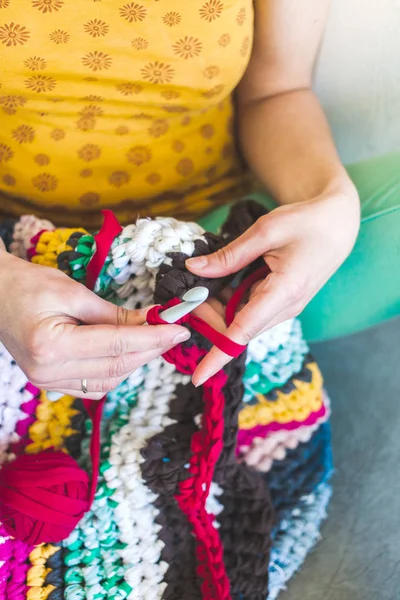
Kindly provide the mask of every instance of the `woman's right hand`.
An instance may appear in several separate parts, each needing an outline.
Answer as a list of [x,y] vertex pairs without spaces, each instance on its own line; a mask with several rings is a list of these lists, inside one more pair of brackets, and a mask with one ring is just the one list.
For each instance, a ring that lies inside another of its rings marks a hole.
[[[131,373],[189,337],[187,329],[177,325],[143,326],[146,319],[146,309],[129,311],[105,301],[61,272],[54,269],[29,263],[13,256],[0,249],[0,341],[4,344],[31,382],[41,389],[93,399],[99,399],[122,382]],[[82,392],[82,378],[87,380],[87,395]]]

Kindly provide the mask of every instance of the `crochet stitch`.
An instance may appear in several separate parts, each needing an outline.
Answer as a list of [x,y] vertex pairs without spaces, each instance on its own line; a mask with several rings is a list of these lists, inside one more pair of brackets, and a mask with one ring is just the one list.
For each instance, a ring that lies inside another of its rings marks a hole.
[[[207,325],[191,317],[184,321],[192,329],[192,338],[133,374],[104,400],[100,431],[100,469],[96,492],[90,508],[65,540],[49,540],[35,548],[0,533],[0,597],[60,600],[128,599],[141,600],[274,600],[316,541],[330,496],[329,478],[332,470],[328,417],[330,409],[318,366],[310,355],[297,320],[286,321],[249,343],[246,353],[232,346],[233,361],[200,388],[194,388],[189,378],[199,360],[212,346],[204,334],[219,344],[225,341],[211,332]],[[211,235],[192,223],[182,223],[169,218],[143,219],[121,230],[114,222],[109,251],[98,258],[105,232],[94,236],[82,229],[60,229],[27,216],[7,229],[9,249],[18,255],[58,269],[80,282],[86,282],[88,266],[95,266],[94,291],[106,299],[130,308],[175,302],[193,285],[205,285],[215,295],[231,280],[206,280],[185,271],[185,258],[213,252],[239,235],[263,213],[263,208],[251,201],[235,205],[219,236]],[[52,448],[78,460],[81,467],[93,478],[90,445],[93,427],[89,414],[91,405],[67,396],[52,404],[43,393],[31,386],[5,349],[1,349],[0,360],[5,367],[0,384],[0,418],[6,424],[0,435],[1,463],[11,465],[16,456],[32,456]],[[149,313],[150,322],[160,322],[158,308]]]

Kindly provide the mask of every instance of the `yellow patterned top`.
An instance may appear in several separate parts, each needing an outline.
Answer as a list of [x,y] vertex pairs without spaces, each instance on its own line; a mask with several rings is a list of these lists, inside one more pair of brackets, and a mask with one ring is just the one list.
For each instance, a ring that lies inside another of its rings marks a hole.
[[139,215],[172,215],[182,218],[195,218],[217,204],[236,197],[247,187],[247,177],[235,150],[232,92],[245,72],[251,50],[254,18],[252,0],[9,0],[0,1],[0,214],[21,214],[29,212],[54,220],[56,224],[98,226],[100,208],[112,207],[123,222],[132,221]]

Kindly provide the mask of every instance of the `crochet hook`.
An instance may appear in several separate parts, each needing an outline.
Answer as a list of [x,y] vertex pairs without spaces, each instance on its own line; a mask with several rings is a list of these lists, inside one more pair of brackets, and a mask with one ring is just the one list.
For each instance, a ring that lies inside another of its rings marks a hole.
[[[188,291],[183,295],[182,302],[161,312],[160,317],[165,321],[170,324],[174,323],[192,311],[204,302],[208,298],[209,290],[203,286],[197,286]],[[51,401],[57,401],[64,395],[57,392],[48,391],[47,394],[47,398]]]
[[165,310],[160,313],[160,317],[165,321],[170,324],[174,323],[192,311],[204,302],[208,298],[209,290],[203,286],[197,286],[187,291],[182,298],[182,302]]

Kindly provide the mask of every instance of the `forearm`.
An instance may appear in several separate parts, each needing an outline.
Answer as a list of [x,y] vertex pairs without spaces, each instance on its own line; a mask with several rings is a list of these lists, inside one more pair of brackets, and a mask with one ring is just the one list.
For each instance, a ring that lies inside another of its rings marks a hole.
[[297,202],[315,197],[329,190],[342,194],[357,201],[357,193],[338,157],[327,121],[318,100],[311,90],[304,89],[280,94],[272,97],[250,102],[238,100],[239,134],[242,150],[250,168],[257,178],[273,196],[279,204],[287,204]]

